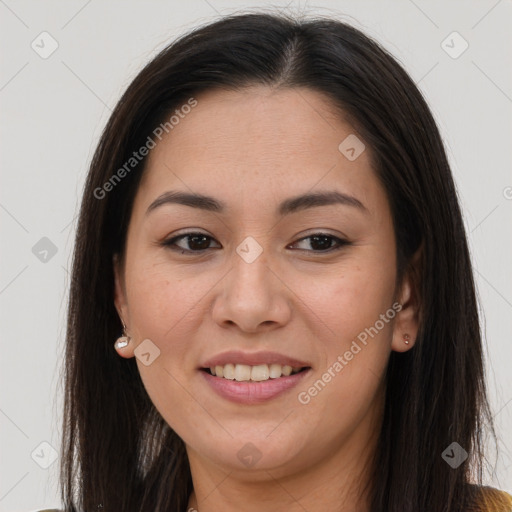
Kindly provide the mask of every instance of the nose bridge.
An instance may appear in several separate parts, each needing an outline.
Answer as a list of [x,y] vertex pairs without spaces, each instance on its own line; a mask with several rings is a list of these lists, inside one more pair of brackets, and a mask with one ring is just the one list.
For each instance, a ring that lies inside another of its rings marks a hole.
[[268,307],[268,302],[271,295],[272,281],[267,251],[263,251],[263,246],[259,250],[252,239],[242,242],[237,248],[232,260],[233,267],[229,281],[229,293],[231,298],[237,301],[239,307],[245,307],[253,309]]
[[222,292],[216,299],[213,311],[215,320],[220,324],[236,324],[243,330],[252,331],[257,329],[261,325],[270,323],[279,324],[286,322],[290,315],[288,302],[284,288],[276,278],[271,268],[267,252],[254,240],[249,237],[238,246],[233,254],[231,263],[232,267],[225,280]]

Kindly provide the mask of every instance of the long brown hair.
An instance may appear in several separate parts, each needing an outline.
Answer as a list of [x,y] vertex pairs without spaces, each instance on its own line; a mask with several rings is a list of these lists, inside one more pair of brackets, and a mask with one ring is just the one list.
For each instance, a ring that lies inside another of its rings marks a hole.
[[[122,328],[113,300],[113,255],[123,255],[132,205],[146,162],[145,157],[119,180],[111,180],[171,112],[202,91],[218,88],[235,89],[259,83],[281,88],[306,87],[324,94],[361,135],[370,150],[374,169],[385,188],[391,208],[395,230],[399,280],[410,264],[412,256],[422,247],[418,276],[421,323],[415,347],[404,353],[392,352],[387,372],[385,410],[371,486],[371,512],[461,512],[471,499],[470,467],[481,483],[483,455],[482,430],[485,422],[494,434],[484,381],[480,330],[470,256],[454,183],[438,128],[423,97],[407,73],[386,50],[358,30],[342,22],[321,17],[298,21],[289,16],[252,13],[233,15],[193,30],[165,48],[137,75],[116,106],[101,137],[86,180],[76,237],[69,305],[65,362],[65,400],[61,471],[62,495],[66,511],[144,512],[185,511],[193,484],[183,442],[155,409],[140,379],[135,360],[120,358],[112,347]],[[441,454],[454,441],[471,455],[456,469],[446,463]]]

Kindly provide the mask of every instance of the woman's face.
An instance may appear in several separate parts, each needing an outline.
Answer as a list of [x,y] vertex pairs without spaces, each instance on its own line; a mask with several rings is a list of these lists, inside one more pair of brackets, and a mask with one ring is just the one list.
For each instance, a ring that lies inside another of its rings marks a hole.
[[[150,152],[146,171],[136,196],[128,231],[124,268],[116,268],[116,305],[134,342],[118,352],[124,357],[135,357],[147,392],[161,415],[184,441],[192,464],[204,464],[239,471],[272,470],[273,476],[305,471],[320,461],[343,455],[346,465],[356,464],[378,430],[383,406],[384,375],[391,350],[404,351],[412,346],[416,330],[408,302],[410,290],[407,280],[401,290],[395,290],[396,268],[395,239],[389,205],[384,191],[370,165],[369,150],[355,137],[353,128],[339,119],[323,96],[308,89],[271,90],[265,87],[254,87],[235,92],[212,91],[196,97],[197,103]],[[171,193],[209,196],[207,201],[172,200]],[[222,377],[205,371],[209,365],[222,367]],[[406,346],[401,338],[408,331],[412,342]],[[332,194],[326,197],[297,198],[316,194]],[[290,367],[303,370],[286,377]]]

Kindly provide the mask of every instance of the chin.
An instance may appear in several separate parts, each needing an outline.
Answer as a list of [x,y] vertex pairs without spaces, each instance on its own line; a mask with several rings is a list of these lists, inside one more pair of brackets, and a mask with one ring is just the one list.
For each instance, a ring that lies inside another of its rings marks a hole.
[[264,435],[251,435],[247,432],[242,435],[233,433],[233,439],[226,435],[224,442],[217,442],[213,445],[211,438],[203,441],[202,446],[194,447],[194,451],[209,459],[213,463],[222,468],[227,472],[236,471],[238,476],[246,471],[253,481],[258,472],[262,472],[261,479],[266,480],[269,476],[268,472],[278,471],[286,474],[297,470],[301,463],[307,460],[301,461],[302,457],[306,459],[302,443],[294,441],[294,437],[283,431],[280,436],[267,435],[270,430]]

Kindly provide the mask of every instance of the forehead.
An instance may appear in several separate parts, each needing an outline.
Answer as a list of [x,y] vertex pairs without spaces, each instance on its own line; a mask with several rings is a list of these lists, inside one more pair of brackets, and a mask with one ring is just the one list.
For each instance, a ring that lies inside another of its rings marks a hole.
[[384,200],[383,191],[371,167],[369,153],[366,149],[352,162],[340,151],[339,146],[348,136],[354,136],[354,129],[345,121],[326,97],[317,92],[304,88],[292,88],[275,90],[262,86],[235,91],[215,90],[196,96],[197,105],[186,114],[182,114],[178,121],[149,154],[146,169],[138,195],[147,201],[166,190],[179,188],[193,192],[222,196],[227,201],[254,201],[256,196],[272,201],[280,196],[299,194],[318,186],[322,188],[336,187],[343,192],[358,196],[363,202],[365,197],[370,197],[369,209],[379,207],[378,202]]

